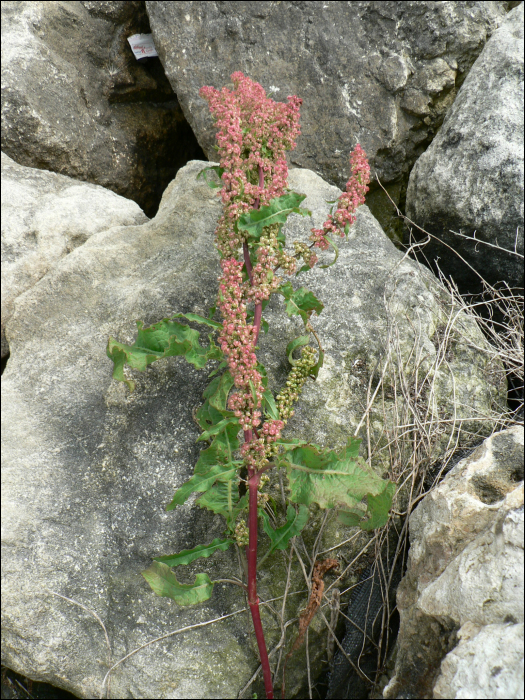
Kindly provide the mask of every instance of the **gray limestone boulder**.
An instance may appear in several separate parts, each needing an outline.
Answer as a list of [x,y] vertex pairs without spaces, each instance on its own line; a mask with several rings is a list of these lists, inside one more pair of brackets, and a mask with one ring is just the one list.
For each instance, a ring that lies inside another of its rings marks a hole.
[[433,689],[433,698],[440,699],[475,697],[489,700],[496,699],[522,698],[524,681],[524,624],[508,622],[499,624],[490,624],[483,626],[465,624],[458,635],[459,643],[445,658],[441,665],[440,674]]
[[524,555],[523,550],[524,522],[523,459],[524,430],[521,425],[495,434],[451,470],[442,483],[425,498],[410,517],[410,535],[411,545],[407,572],[398,589],[397,600],[401,623],[397,641],[396,674],[384,691],[384,698],[412,697],[417,698],[519,698],[523,696]]
[[165,75],[158,58],[148,59],[147,64],[137,62],[127,41],[129,36],[150,31],[143,2],[8,2],[2,2],[2,150],[21,165],[42,168],[100,185],[137,202],[150,217],[155,212],[162,193],[182,164],[202,154]]
[[87,240],[92,235],[115,226],[138,225],[149,220],[137,204],[99,186],[81,182],[47,171],[21,166],[2,152],[1,159],[1,191],[2,203],[1,244],[1,273],[2,291],[1,314],[1,349],[3,359],[10,351],[5,335],[5,326],[11,315],[15,299],[32,287],[62,258]]
[[[294,94],[302,98],[301,134],[290,160],[292,165],[311,169],[342,189],[347,180],[349,152],[359,141],[369,156],[371,165],[396,202],[403,201],[409,170],[434,137],[463,80],[491,34],[504,18],[510,3],[500,2],[217,2],[208,0],[195,2],[147,1],[146,7],[159,56],[186,117],[207,157],[212,161],[215,132],[207,103],[197,95],[203,84],[220,88],[229,83],[231,73],[239,70],[263,85],[279,102]],[[390,204],[379,188],[366,199],[383,226],[394,229]]]
[[[462,291],[474,293],[480,290],[480,278],[444,244],[453,248],[491,285],[503,280],[511,286],[523,287],[524,217],[523,205],[524,185],[523,145],[524,141],[523,102],[523,76],[524,54],[523,41],[524,5],[520,3],[509,14],[487,43],[465,80],[438,134],[412,170],[407,191],[406,212],[410,219],[435,237],[423,251],[431,263],[437,258],[441,271],[453,276]],[[520,253],[520,257],[501,250],[495,246]],[[413,234],[420,239],[426,237],[415,228]],[[462,237],[458,233],[471,238],[475,235],[480,244]]]
[[[104,352],[109,334],[123,342],[134,341],[136,318],[148,324],[177,312],[204,314],[215,303],[219,265],[212,238],[221,207],[215,191],[195,177],[207,163],[194,160],[181,169],[165,193],[157,216],[145,224],[100,231],[57,263],[39,283],[18,299],[7,329],[12,355],[2,379],[3,503],[3,663],[29,677],[50,682],[83,697],[101,697],[108,667],[149,641],[162,638],[124,660],[111,673],[108,697],[235,698],[259,666],[242,590],[230,581],[242,575],[233,549],[177,570],[178,579],[189,583],[200,570],[219,582],[210,600],[193,608],[154,595],[141,575],[153,557],[177,552],[223,535],[221,519],[194,506],[194,497],[171,513],[164,512],[175,491],[191,474],[200,450],[193,412],[201,403],[208,378],[178,357],[154,364],[144,373],[134,372],[135,392],[111,378],[112,364]],[[505,387],[474,321],[459,313],[455,336],[450,332],[446,366],[437,361],[443,349],[438,341],[451,311],[448,298],[429,272],[397,251],[364,205],[346,242],[341,242],[340,258],[331,269],[316,268],[299,279],[326,304],[322,315],[311,320],[324,342],[327,360],[317,380],[306,387],[287,434],[340,448],[356,430],[375,448],[369,456],[374,471],[389,475],[388,436],[396,412],[392,385],[399,363],[406,365],[405,386],[413,387],[412,374],[432,379],[420,404],[423,416],[442,415],[445,440],[434,445],[437,460],[457,427],[475,417],[475,431],[490,433],[493,418],[505,398]],[[261,600],[275,602],[261,611],[270,650],[279,645],[285,623],[295,620],[308,599],[302,567],[294,560],[290,572],[290,593],[282,606],[289,561],[278,552],[263,566],[258,579]],[[329,551],[353,560],[370,536],[341,525],[332,514],[321,529],[324,514],[313,509],[298,549],[307,575],[311,558]],[[302,329],[285,315],[283,302],[274,296],[264,314],[271,330],[260,338],[261,359],[267,365],[270,385],[277,390],[290,370],[284,348]],[[290,238],[306,238],[311,227],[322,223],[338,190],[308,170],[291,171],[289,186],[306,194],[312,218],[293,216],[286,227]],[[309,660],[312,679],[322,672],[327,636],[322,615],[317,615],[309,629]],[[287,666],[287,696],[303,698],[308,689],[304,646]],[[377,387],[380,372],[389,391],[366,413],[368,386]],[[343,593],[356,578],[348,567],[340,578]],[[278,473],[271,484],[277,502],[281,496]],[[108,632],[109,654],[101,625],[89,610],[97,614]],[[298,628],[288,624],[288,648]]]

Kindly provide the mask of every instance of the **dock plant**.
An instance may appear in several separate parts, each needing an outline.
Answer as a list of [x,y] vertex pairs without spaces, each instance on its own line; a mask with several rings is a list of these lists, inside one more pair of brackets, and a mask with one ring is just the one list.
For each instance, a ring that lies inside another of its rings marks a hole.
[[[109,338],[107,354],[114,364],[113,377],[134,389],[134,382],[125,375],[124,366],[143,371],[151,364],[165,357],[180,356],[200,370],[211,361],[218,361],[203,396],[204,400],[195,417],[202,431],[198,439],[210,444],[200,452],[192,477],[176,491],[167,511],[185,503],[191,493],[198,492],[197,505],[225,517],[225,536],[175,554],[155,557],[152,565],[142,573],[153,591],[182,605],[200,604],[212,595],[214,583],[205,572],[197,574],[194,584],[180,584],[172,569],[234,546],[245,548],[247,571],[245,587],[258,647],[267,698],[274,698],[273,681],[259,608],[257,581],[259,525],[265,534],[264,559],[275,550],[284,550],[306,525],[311,504],[336,509],[343,523],[369,530],[385,525],[395,489],[394,484],[376,476],[359,455],[359,438],[351,437],[344,449],[334,450],[283,434],[306,382],[317,378],[325,356],[311,316],[323,312],[323,303],[309,290],[290,281],[319,263],[317,251],[335,250],[334,264],[338,253],[336,237],[345,238],[356,219],[356,210],[364,202],[371,174],[365,153],[358,143],[350,155],[351,174],[344,192],[332,205],[332,211],[320,229],[311,229],[309,244],[297,241],[287,247],[283,227],[291,213],[308,216],[310,212],[300,206],[305,196],[288,189],[286,152],[295,149],[302,99],[290,95],[286,103],[274,101],[258,83],[238,72],[232,74],[233,89],[204,86],[200,91],[216,121],[218,166],[208,166],[198,175],[220,191],[223,207],[213,242],[221,259],[217,301],[206,317],[193,313],[179,313],[145,328],[139,321],[137,340],[130,346]],[[257,357],[262,332],[268,325],[262,314],[272,294],[283,296],[287,315],[301,317],[305,332],[289,343],[286,351],[291,368],[284,386],[274,391],[268,384],[267,372]],[[266,491],[269,471],[283,466],[288,480],[288,500],[285,522],[274,530],[270,522],[272,503]],[[209,328],[206,342],[191,325]]]

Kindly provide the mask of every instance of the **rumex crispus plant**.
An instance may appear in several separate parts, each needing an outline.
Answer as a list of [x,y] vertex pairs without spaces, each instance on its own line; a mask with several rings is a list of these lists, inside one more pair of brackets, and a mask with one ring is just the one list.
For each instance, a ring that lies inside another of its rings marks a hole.
[[[215,232],[215,244],[220,256],[221,271],[217,303],[206,318],[193,313],[178,314],[146,328],[138,321],[138,338],[132,346],[109,339],[107,353],[114,363],[113,377],[134,389],[134,382],[124,376],[124,365],[142,371],[160,358],[180,355],[197,368],[203,368],[210,359],[219,361],[195,418],[203,432],[198,439],[211,443],[201,451],[192,477],[176,491],[167,511],[185,502],[192,492],[201,492],[196,504],[224,516],[226,523],[225,537],[176,554],[157,557],[143,575],[156,594],[170,597],[183,606],[209,599],[214,585],[206,573],[197,574],[195,584],[179,584],[172,569],[236,544],[246,551],[247,575],[246,590],[261,661],[267,698],[273,698],[272,677],[257,598],[258,519],[269,540],[265,555],[284,548],[307,524],[310,504],[317,503],[322,508],[337,508],[344,523],[370,530],[386,523],[395,487],[372,472],[358,455],[360,439],[353,438],[338,452],[281,435],[307,379],[315,379],[323,363],[323,351],[310,317],[321,312],[324,305],[305,287],[296,289],[277,272],[292,276],[311,269],[318,261],[315,249],[335,248],[334,234],[344,237],[354,222],[357,207],[364,202],[370,171],[364,150],[357,144],[350,157],[352,175],[322,229],[311,229],[310,244],[295,241],[287,250],[283,226],[290,214],[310,215],[309,211],[299,206],[306,196],[288,190],[286,152],[294,148],[299,129],[300,98],[292,95],[285,104],[273,101],[259,84],[239,72],[232,74],[233,89],[204,87],[200,91],[216,121],[219,166],[210,166],[199,173],[213,187],[220,187],[207,177],[214,172],[222,181],[221,197],[224,208]],[[256,355],[261,329],[268,330],[262,315],[271,294],[283,295],[288,315],[302,318],[306,332],[288,344],[287,354],[292,367],[287,380],[275,397],[268,383],[266,372]],[[283,526],[273,529],[267,512],[272,506],[264,487],[269,480],[267,472],[276,467],[286,467],[290,498]],[[201,345],[198,332],[176,318],[211,327],[206,346]],[[213,320],[218,308],[223,321]],[[316,349],[309,344],[311,336],[318,343]],[[300,349],[300,358],[294,359],[293,352]]]

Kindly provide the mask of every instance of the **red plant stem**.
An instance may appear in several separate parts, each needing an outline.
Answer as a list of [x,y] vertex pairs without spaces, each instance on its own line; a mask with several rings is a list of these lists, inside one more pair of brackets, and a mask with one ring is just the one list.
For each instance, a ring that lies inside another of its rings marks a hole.
[[[248,582],[247,581],[248,601],[250,609],[262,667],[266,696],[269,700],[274,698],[272,677],[262,623],[260,615],[259,602],[257,595],[257,552],[258,530],[258,489],[261,472],[257,473],[253,468],[249,468],[248,473],[249,505],[248,523],[249,535],[249,542],[247,550]],[[254,318],[255,336],[254,345],[256,345],[260,329],[262,314],[262,303],[255,304]],[[247,243],[243,241],[243,253],[246,270],[251,284],[253,287],[253,271]],[[245,442],[249,443],[253,438],[253,430],[244,431]],[[262,188],[264,181],[264,175],[261,166],[259,166],[259,187]],[[254,210],[259,208],[260,200],[257,196],[254,205]]]
[[257,517],[259,474],[255,473],[248,479],[249,497],[249,542],[247,552],[248,574],[248,601],[250,609],[262,667],[265,689],[267,698],[274,699],[272,677],[260,613],[256,587],[257,561],[258,519]]

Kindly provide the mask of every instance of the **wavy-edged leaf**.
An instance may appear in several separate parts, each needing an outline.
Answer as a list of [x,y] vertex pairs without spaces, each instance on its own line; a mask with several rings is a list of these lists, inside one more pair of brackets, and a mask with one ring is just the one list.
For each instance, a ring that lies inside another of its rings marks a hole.
[[289,363],[293,366],[298,363],[293,358],[293,354],[294,350],[300,347],[308,345],[309,341],[309,335],[304,335],[296,338],[289,343],[286,348],[286,353],[288,357]]
[[209,557],[218,551],[224,551],[228,549],[230,545],[235,542],[231,539],[223,539],[215,538],[210,544],[204,545],[199,545],[192,549],[188,550],[184,550],[177,554],[163,556],[154,558],[155,561],[163,563],[170,567],[175,567],[181,565],[187,565],[199,558],[205,558]]
[[214,182],[207,177],[210,172],[215,172],[219,179],[222,179],[222,175],[225,171],[223,167],[217,166],[207,166],[198,173],[196,179],[203,179],[210,188],[215,189],[222,187],[222,185]]
[[225,418],[234,414],[226,409],[228,396],[234,382],[228,370],[220,376],[213,379],[203,393],[204,403],[195,414],[195,418],[199,425],[204,431],[208,431]]
[[388,520],[390,510],[395,492],[395,483],[385,481],[386,485],[383,491],[376,496],[369,494],[366,499],[367,503],[366,508],[361,506],[350,510],[339,510],[338,515],[339,521],[348,526],[357,526],[366,531],[379,528],[385,525]]
[[263,521],[263,528],[265,532],[271,540],[271,546],[265,557],[275,550],[281,550],[286,549],[291,538],[299,534],[305,526],[309,516],[309,509],[303,505],[299,505],[299,512],[297,512],[293,506],[289,505],[287,509],[286,520],[286,524],[276,529],[271,528],[268,514],[263,510],[259,508],[259,513],[262,517]]
[[367,497],[368,512],[367,513],[368,519],[358,524],[361,528],[368,531],[374,529],[384,526],[388,520],[389,514],[396,488],[394,483],[388,481],[386,488],[376,496],[369,494]]
[[213,583],[205,572],[196,575],[196,579],[194,584],[182,584],[178,582],[176,576],[171,570],[169,566],[162,562],[154,561],[149,568],[141,572],[144,577],[154,592],[158,595],[164,597],[169,597],[182,606],[189,605],[193,605],[209,599],[213,591]]
[[278,292],[283,295],[286,301],[286,310],[289,316],[298,315],[302,318],[305,325],[314,310],[319,315],[324,307],[323,303],[318,300],[313,293],[302,287],[295,291],[289,281],[279,287]]
[[126,383],[132,392],[135,387],[135,381],[125,379],[123,369],[125,364],[134,369],[143,371],[155,361],[162,358],[182,355],[189,362],[199,369],[205,366],[208,360],[213,359],[224,360],[224,355],[211,339],[208,347],[202,347],[199,342],[199,332],[184,324],[166,318],[144,329],[142,321],[136,321],[138,330],[137,339],[132,345],[120,343],[110,336],[107,347],[107,355],[114,363],[113,378]]
[[291,213],[295,213],[303,215],[311,215],[310,211],[299,207],[300,204],[307,196],[293,192],[288,192],[279,197],[272,199],[268,205],[261,206],[258,210],[253,209],[241,216],[237,221],[237,228],[248,231],[252,240],[258,241],[265,227],[278,223],[282,224],[286,222],[287,218]]
[[182,505],[193,492],[203,492],[210,488],[217,481],[227,481],[234,478],[243,461],[232,459],[233,452],[239,448],[239,442],[237,438],[238,426],[234,424],[228,424],[223,431],[215,437],[210,447],[201,451],[194,470],[194,475],[176,491],[171,503],[167,506],[166,510],[170,511],[178,505]]
[[339,453],[329,450],[325,450],[315,445],[302,446],[288,452],[279,460],[287,466],[290,489],[290,501],[300,503],[308,506],[315,502],[322,508],[342,508],[353,509],[367,496],[378,496],[384,492],[390,482],[383,480],[372,472],[362,458],[355,456],[355,447],[351,444]]
[[223,516],[226,520],[229,529],[232,530],[235,526],[235,521],[239,513],[248,507],[248,494],[239,497],[239,478],[237,473],[231,480],[224,482],[220,482],[205,492],[202,496],[197,499],[196,503],[201,507]]
[[216,389],[205,397],[210,400],[210,405],[220,411],[225,411],[229,393],[234,384],[234,380],[228,370],[219,379]]

